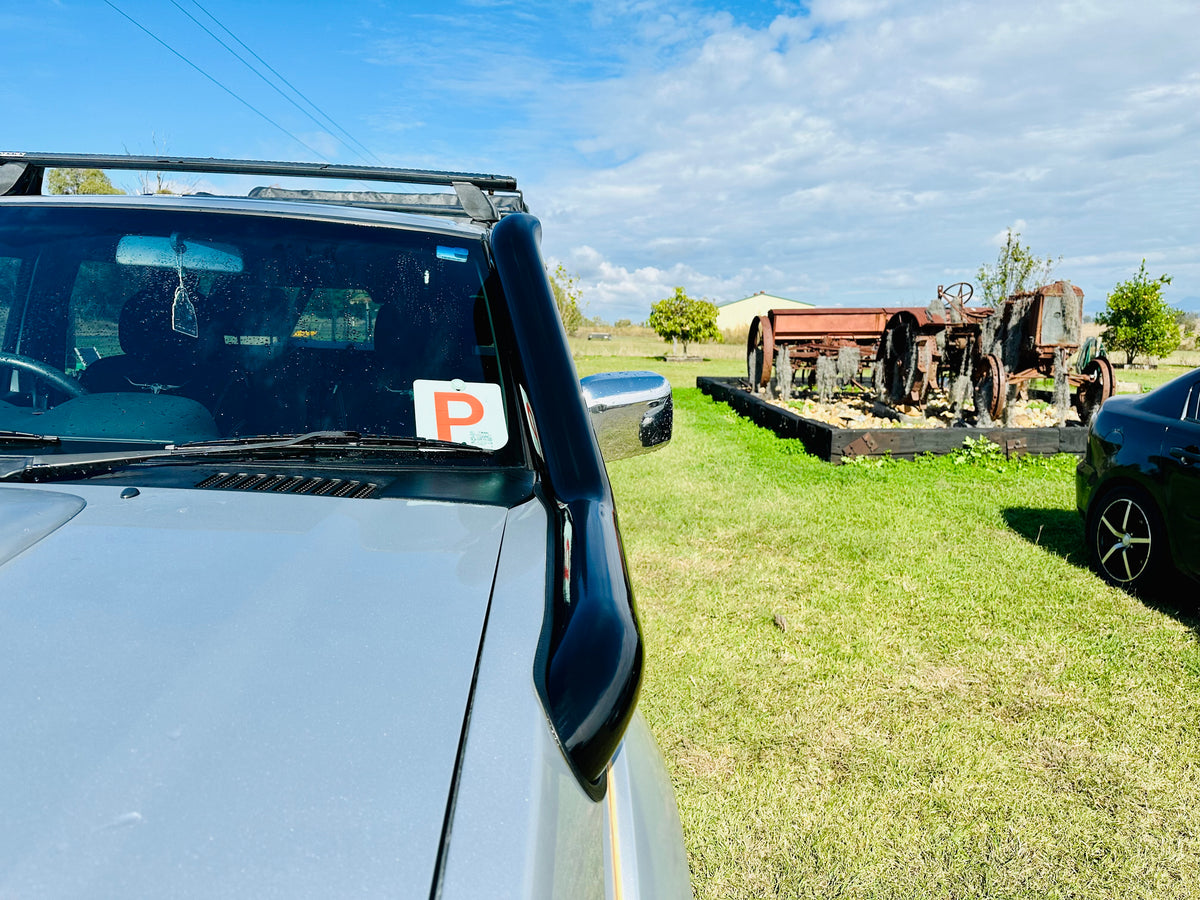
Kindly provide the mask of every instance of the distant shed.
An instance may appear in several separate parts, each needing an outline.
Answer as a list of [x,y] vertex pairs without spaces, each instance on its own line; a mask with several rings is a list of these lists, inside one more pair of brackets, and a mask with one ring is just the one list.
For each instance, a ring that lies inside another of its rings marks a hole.
[[748,297],[718,305],[718,328],[722,330],[748,327],[755,317],[767,313],[770,309],[792,308],[790,309],[812,308],[813,304],[780,297],[760,291]]

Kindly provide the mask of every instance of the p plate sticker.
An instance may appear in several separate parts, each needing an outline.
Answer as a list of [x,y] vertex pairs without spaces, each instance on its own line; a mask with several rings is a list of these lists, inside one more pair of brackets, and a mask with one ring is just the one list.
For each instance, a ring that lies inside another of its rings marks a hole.
[[465,382],[461,380],[445,381],[417,379],[412,383],[417,437],[455,442],[492,450],[503,448],[508,442],[507,426],[501,389],[498,384]]
[[465,248],[457,248],[438,245],[436,249],[436,255],[438,259],[447,260],[457,262],[466,262],[468,259],[468,250]]

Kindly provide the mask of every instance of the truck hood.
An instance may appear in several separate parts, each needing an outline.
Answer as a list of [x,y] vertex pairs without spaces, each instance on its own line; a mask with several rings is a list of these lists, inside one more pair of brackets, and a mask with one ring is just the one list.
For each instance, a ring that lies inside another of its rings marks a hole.
[[127,500],[112,486],[0,487],[0,851],[0,897],[192,897],[425,896],[430,890],[507,512],[501,507],[382,499],[361,500],[146,488]]

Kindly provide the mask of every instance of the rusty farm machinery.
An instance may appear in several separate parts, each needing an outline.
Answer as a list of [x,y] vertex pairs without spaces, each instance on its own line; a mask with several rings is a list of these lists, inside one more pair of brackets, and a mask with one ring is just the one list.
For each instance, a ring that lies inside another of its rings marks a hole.
[[[924,407],[935,391],[946,397],[955,415],[961,419],[968,396],[972,398],[976,425],[985,426],[1002,417],[1009,402],[1036,380],[1052,380],[1052,400],[1062,422],[1072,401],[1084,423],[1113,392],[1115,381],[1112,366],[1097,350],[1096,340],[1081,341],[1083,293],[1077,286],[1062,281],[1010,296],[996,307],[968,307],[974,288],[966,282],[938,288],[937,296],[927,307],[775,309],[751,323],[747,346],[748,376],[753,389],[760,390],[772,382],[772,368],[780,395],[789,396],[796,377],[806,377],[824,401],[839,387],[855,386],[892,406]],[[869,366],[872,377],[868,386],[862,377]],[[1072,357],[1076,357],[1075,372],[1068,367]]]

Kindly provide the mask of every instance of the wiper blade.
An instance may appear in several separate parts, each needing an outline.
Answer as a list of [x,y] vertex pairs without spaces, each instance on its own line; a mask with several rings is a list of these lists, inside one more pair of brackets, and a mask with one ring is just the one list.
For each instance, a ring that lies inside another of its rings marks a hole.
[[319,449],[328,446],[367,450],[441,450],[455,452],[487,454],[493,451],[478,446],[431,438],[366,435],[352,431],[318,431],[296,435],[266,435],[180,444],[167,448],[178,453],[201,453],[230,451],[253,452],[268,450],[311,447]]
[[276,450],[298,446],[310,446],[320,444],[345,444],[359,437],[354,431],[310,431],[303,434],[255,434],[251,436],[218,440],[191,440],[185,444],[168,444],[166,449],[170,454],[199,455],[218,454],[236,451]]
[[199,441],[168,445],[166,449],[173,452],[178,451],[187,453],[213,451],[217,452],[229,449],[269,449],[301,446],[319,443],[341,443],[359,438],[358,433],[347,431],[316,431],[299,434],[281,435],[257,435],[215,440]]
[[344,433],[316,432],[277,440],[245,444],[238,441],[227,443],[219,442],[176,445],[170,444],[158,449],[131,452],[127,450],[104,453],[82,453],[27,457],[15,468],[0,472],[0,481],[34,481],[49,477],[54,478],[97,475],[111,471],[120,466],[181,457],[240,455],[250,450],[283,448],[298,445],[319,435]]
[[58,436],[37,434],[23,431],[0,430],[0,442],[9,443],[52,444],[60,444],[61,440]]
[[214,457],[242,457],[260,454],[267,455],[289,450],[318,451],[330,446],[368,451],[431,450],[475,454],[488,454],[492,451],[470,445],[425,438],[394,438],[383,436],[363,436],[355,432],[337,431],[318,431],[298,435],[240,438],[221,441],[194,442],[176,445],[170,444],[161,449],[132,452],[66,454],[28,457],[20,460],[17,467],[6,471],[0,470],[0,481],[35,481],[52,478],[87,477],[106,473],[122,466],[150,462],[165,462]]

